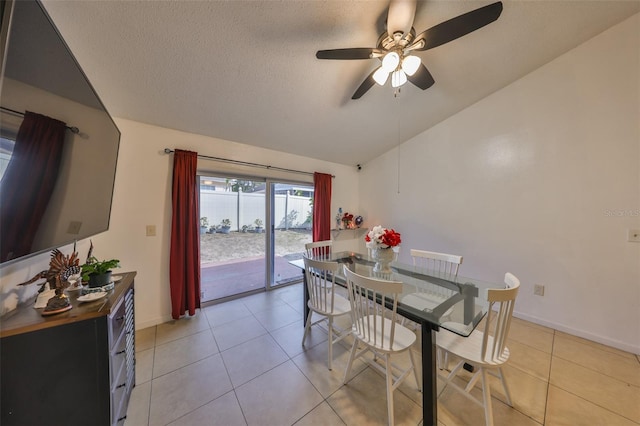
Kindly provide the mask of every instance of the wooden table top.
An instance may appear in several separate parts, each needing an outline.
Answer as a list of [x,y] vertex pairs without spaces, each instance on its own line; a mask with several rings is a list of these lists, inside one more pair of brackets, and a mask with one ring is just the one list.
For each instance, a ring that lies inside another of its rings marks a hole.
[[81,291],[64,292],[69,298],[72,306],[71,310],[61,313],[48,316],[41,316],[44,308],[34,309],[35,299],[18,307],[0,318],[0,337],[6,337],[84,320],[97,317],[109,315],[120,299],[132,285],[137,272],[126,272],[114,274],[123,276],[121,280],[115,283],[114,289],[110,290],[105,298],[89,302],[81,302],[76,299],[82,295]]

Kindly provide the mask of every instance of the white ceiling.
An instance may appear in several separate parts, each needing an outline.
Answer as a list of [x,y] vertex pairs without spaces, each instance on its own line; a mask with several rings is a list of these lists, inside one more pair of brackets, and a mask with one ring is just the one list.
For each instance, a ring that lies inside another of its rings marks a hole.
[[[431,50],[419,54],[435,79],[435,84],[425,92],[409,84],[403,86],[400,96],[394,99],[392,88],[375,86],[359,100],[349,99],[357,87],[379,62],[375,59],[359,61],[335,61],[315,59],[316,50],[352,47],[375,47],[379,35],[383,32],[388,3],[384,1],[312,1],[293,0],[271,1],[86,1],[44,0],[46,8],[112,116],[345,164],[364,163],[507,85],[640,10],[640,1],[506,1],[499,20],[466,36]],[[427,0],[418,3],[414,27],[418,33],[438,23],[492,2]]]

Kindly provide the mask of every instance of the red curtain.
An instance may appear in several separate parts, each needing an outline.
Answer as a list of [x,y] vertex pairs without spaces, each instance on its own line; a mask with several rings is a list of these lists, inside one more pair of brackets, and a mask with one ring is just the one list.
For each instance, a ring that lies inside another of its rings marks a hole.
[[0,257],[5,261],[30,253],[32,244],[56,183],[63,151],[66,126],[63,122],[38,114],[27,111],[17,134],[13,152],[5,173],[0,184]]
[[171,236],[170,263],[170,280],[172,311],[172,317],[177,320],[187,312],[192,316],[195,315],[195,310],[200,308],[200,258],[199,235],[199,198],[197,192],[197,152],[177,150],[174,153],[173,181],[172,190],[172,204],[173,210]]
[[332,176],[329,174],[325,174],[316,172],[314,175],[314,193],[313,216],[313,241],[323,241],[331,239],[331,204]]

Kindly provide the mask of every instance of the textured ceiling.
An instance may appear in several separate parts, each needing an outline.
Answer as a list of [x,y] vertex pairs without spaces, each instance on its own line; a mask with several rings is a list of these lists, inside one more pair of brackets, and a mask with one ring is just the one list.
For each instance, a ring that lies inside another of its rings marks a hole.
[[[375,86],[358,101],[349,99],[365,77],[377,66],[378,60],[325,61],[314,58],[316,50],[349,47],[374,47],[384,27],[388,3],[376,1],[85,1],[47,0],[43,3],[112,116],[345,164],[364,163],[507,85],[640,10],[640,1],[506,1],[499,20],[466,36],[432,50],[419,53],[436,81],[426,92],[407,83],[397,98],[389,86]],[[418,2],[414,26],[417,32],[491,2],[430,0]]]

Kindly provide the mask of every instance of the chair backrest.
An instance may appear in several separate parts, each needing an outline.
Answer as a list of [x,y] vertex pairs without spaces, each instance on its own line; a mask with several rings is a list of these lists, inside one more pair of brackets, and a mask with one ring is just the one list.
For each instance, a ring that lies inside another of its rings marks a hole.
[[305,244],[305,248],[307,256],[314,259],[329,259],[331,254],[332,246],[332,240],[326,240],[324,241],[319,241]]
[[[482,359],[489,362],[496,360],[500,360],[505,348],[507,339],[509,332],[515,301],[520,286],[520,282],[512,273],[505,273],[505,280],[506,288],[502,289],[489,289],[487,292],[487,298],[489,305],[486,321],[481,351]],[[489,335],[493,337],[490,343]],[[495,305],[496,311],[493,310]]]
[[448,254],[422,250],[414,249],[409,250],[413,260],[413,267],[417,266],[435,272],[437,276],[447,279],[454,279],[457,277],[459,266],[463,260],[462,256]]
[[309,301],[316,310],[327,313],[332,313],[334,308],[335,295],[334,291],[335,285],[335,279],[339,266],[338,262],[331,261],[311,259],[305,255],[303,257],[305,265],[305,270],[307,286],[309,297]]
[[[375,347],[387,350],[393,349],[397,319],[397,305],[398,297],[402,290],[403,286],[402,282],[376,279],[362,276],[348,269],[347,265],[343,265],[352,312],[353,330],[360,339]],[[392,304],[392,309],[386,306],[385,302]],[[384,321],[386,317],[389,321]]]

